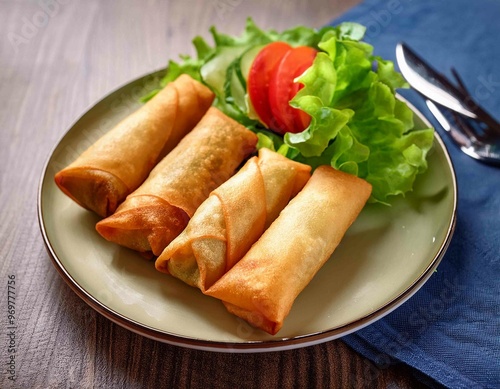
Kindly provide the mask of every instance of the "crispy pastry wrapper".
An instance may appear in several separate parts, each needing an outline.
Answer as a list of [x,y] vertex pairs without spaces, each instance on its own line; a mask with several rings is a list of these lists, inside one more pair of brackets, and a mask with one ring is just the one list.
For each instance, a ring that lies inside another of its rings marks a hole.
[[279,331],[296,298],[332,254],[347,230],[357,217],[371,194],[371,185],[359,178],[336,170],[328,166],[320,166],[314,172],[311,178],[302,190],[284,209],[279,216],[239,262],[209,289],[205,293],[223,301],[228,311],[244,319],[254,326],[274,335]]
[[296,162],[268,149],[260,149],[258,157],[253,157],[231,178],[212,192],[208,199],[203,202],[191,219],[186,228],[163,252],[156,261],[156,268],[160,271],[168,273],[204,291],[237,263],[262,234],[267,226],[271,224],[288,202],[305,184],[310,176],[310,166]]
[[114,214],[97,223],[96,229],[105,239],[141,252],[151,252],[156,256],[160,255],[167,245],[184,229],[196,210],[207,198],[212,191],[232,176],[237,168],[255,149],[257,141],[256,135],[212,106],[195,128],[152,170],[146,181],[121,204]]
[[151,170],[166,154],[172,150],[187,133],[191,131],[212,104],[215,95],[206,86],[186,75],[182,75],[177,79],[170,83],[154,97],[139,109],[124,119],[80,155],[75,161],[55,175],[55,182],[62,191],[76,202],[85,208],[93,211],[102,217],[108,216],[114,212],[119,204],[146,179]]

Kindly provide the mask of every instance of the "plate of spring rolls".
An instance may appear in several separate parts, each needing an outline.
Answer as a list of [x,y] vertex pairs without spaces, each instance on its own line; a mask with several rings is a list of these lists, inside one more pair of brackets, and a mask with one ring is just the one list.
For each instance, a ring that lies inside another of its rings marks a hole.
[[[54,265],[65,281],[89,305],[109,319],[130,330],[159,341],[192,348],[228,352],[258,352],[302,347],[338,338],[380,319],[406,301],[433,275],[450,241],[455,224],[457,195],[455,174],[448,153],[438,134],[428,155],[428,170],[417,179],[412,193],[392,199],[391,206],[367,203],[372,189],[366,181],[324,165],[315,169],[264,148],[257,150],[257,135],[212,106],[214,96],[208,88],[188,76],[180,76],[144,105],[138,99],[160,76],[156,72],[126,84],[93,106],[71,126],[51,153],[42,176],[39,191],[38,208],[41,231]],[[416,128],[430,128],[424,117],[413,108]]]

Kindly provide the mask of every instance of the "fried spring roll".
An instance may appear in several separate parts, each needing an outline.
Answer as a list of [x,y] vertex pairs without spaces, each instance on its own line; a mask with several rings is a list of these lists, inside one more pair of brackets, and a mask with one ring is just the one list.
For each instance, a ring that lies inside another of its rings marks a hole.
[[336,170],[328,166],[321,166],[316,169],[311,178],[300,193],[289,203],[272,224],[239,262],[209,289],[205,293],[223,301],[228,311],[244,319],[254,326],[274,335],[279,331],[296,298],[332,254],[347,230],[357,217],[371,194],[371,185],[359,178]]
[[146,179],[151,170],[199,121],[213,102],[214,95],[207,87],[186,75],[182,75],[176,80],[170,83],[154,97],[139,109],[124,119],[80,155],[75,161],[55,175],[55,182],[62,191],[76,202],[85,208],[93,211],[102,217],[108,216],[114,212],[119,204]]
[[163,252],[156,261],[156,268],[160,271],[170,274],[204,291],[235,265],[278,215],[288,202],[305,184],[310,176],[310,166],[293,161],[268,149],[261,149],[258,156],[249,160],[238,173],[212,192],[208,199],[201,205],[191,219],[186,228]]
[[193,130],[152,170],[146,181],[121,204],[113,215],[97,223],[96,229],[105,239],[146,254],[150,252],[158,256],[171,241],[184,229],[196,210],[212,191],[233,175],[236,169],[255,149],[257,141],[256,135],[212,106]]

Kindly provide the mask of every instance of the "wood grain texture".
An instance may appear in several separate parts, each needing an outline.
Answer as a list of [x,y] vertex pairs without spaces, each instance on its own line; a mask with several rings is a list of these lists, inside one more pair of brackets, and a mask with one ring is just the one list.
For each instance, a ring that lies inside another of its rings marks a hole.
[[6,342],[0,348],[0,388],[184,388],[232,387],[411,388],[419,385],[403,367],[380,368],[353,352],[339,340],[297,350],[259,354],[220,354],[175,347],[148,339],[117,326],[91,309],[72,292],[55,270],[44,247],[37,220],[36,208],[38,187],[43,165],[58,140],[85,109],[104,95],[129,80],[163,67],[169,59],[183,53],[192,54],[190,40],[198,34],[208,37],[208,27],[215,24],[228,33],[241,33],[246,16],[252,16],[259,25],[279,30],[298,24],[322,26],[359,0],[326,1],[320,0],[283,0],[278,2],[239,0],[102,1],[94,0],[0,1],[0,211],[1,215],[0,232],[1,243],[0,280],[3,286],[1,300],[2,340],[6,337],[7,275],[16,275],[16,382],[10,383],[3,367],[8,358]]

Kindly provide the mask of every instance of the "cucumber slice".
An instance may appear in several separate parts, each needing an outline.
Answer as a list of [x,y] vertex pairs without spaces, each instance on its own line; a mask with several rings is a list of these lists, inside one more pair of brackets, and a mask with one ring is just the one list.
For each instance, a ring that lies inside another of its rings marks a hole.
[[258,117],[249,103],[249,100],[247,92],[247,82],[249,71],[254,59],[264,45],[260,45],[256,46],[253,46],[242,53],[240,57],[236,58],[229,66],[226,75],[226,81],[224,90],[225,94],[225,98],[228,103],[235,104],[238,109],[243,113],[247,114],[251,120],[258,120]]
[[215,91],[218,95],[222,95],[224,91],[224,85],[226,81],[226,75],[229,65],[247,49],[247,46],[235,46],[231,47],[223,46],[218,49],[212,58],[201,67],[200,72],[202,78],[205,83]]
[[245,95],[245,111],[244,111],[251,120],[255,120],[259,122],[265,127],[267,128],[267,124],[266,126],[261,120],[253,107],[251,100],[247,92]]
[[[244,78],[245,84],[245,91],[247,92],[246,87],[250,70],[252,65],[255,58],[265,45],[259,45],[251,48],[244,53],[242,55],[240,59],[239,68],[240,77]],[[249,95],[245,92],[244,99],[244,111],[250,119],[258,121],[263,125],[264,125],[255,111],[251,102]]]
[[239,67],[239,57],[230,64],[227,70],[225,83],[224,88],[225,100],[229,103],[234,103],[241,112],[245,112],[246,110],[245,93],[246,95],[245,87],[242,83],[240,78],[238,75],[237,70]]
[[251,119],[256,120],[257,116],[248,101],[246,86],[249,72],[254,59],[260,51],[264,45],[259,45],[250,47],[246,46],[236,46],[228,47],[226,46],[218,48],[213,57],[209,60],[201,67],[200,72],[203,81],[224,101],[243,113],[251,115]]
[[254,60],[257,55],[265,45],[259,45],[253,47],[249,49],[241,55],[240,63],[238,71],[241,78],[245,80],[245,90],[246,88],[246,84],[251,67]]

